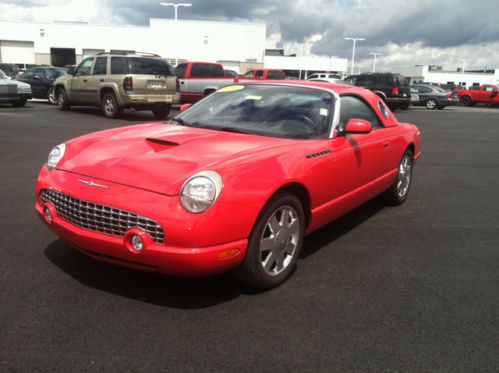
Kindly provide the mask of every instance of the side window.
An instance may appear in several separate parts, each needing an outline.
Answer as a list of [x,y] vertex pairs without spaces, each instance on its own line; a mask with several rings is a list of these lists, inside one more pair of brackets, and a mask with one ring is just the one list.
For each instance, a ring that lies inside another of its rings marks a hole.
[[267,77],[269,79],[280,80],[285,79],[285,76],[282,71],[274,70],[268,72]]
[[390,118],[389,117],[389,112],[386,106],[381,99],[378,103],[378,106],[380,110],[386,119]]
[[373,129],[383,128],[379,119],[371,107],[359,98],[352,96],[342,96],[340,103],[340,117],[339,128],[344,129],[348,121],[353,118],[367,120],[372,124]]
[[33,78],[35,74],[34,74],[33,70],[31,70],[26,72],[22,75],[22,79],[31,79]]
[[174,73],[177,77],[177,78],[181,79],[185,78],[187,66],[187,64],[180,64],[175,68]]
[[248,72],[244,74],[243,78],[253,78],[254,76],[254,72],[252,71],[248,71]]
[[128,73],[128,69],[127,58],[125,57],[111,57],[111,74],[116,75],[121,75],[126,74]]
[[419,94],[420,93],[431,93],[432,91],[432,89],[428,87],[425,87],[422,86],[418,87]]
[[492,92],[494,91],[494,87],[490,86],[486,86],[485,88],[484,86],[484,91],[487,92]]
[[255,75],[256,78],[258,79],[262,79],[263,77],[264,72],[262,70],[258,70]]
[[107,57],[97,57],[95,63],[94,69],[93,71],[93,75],[106,75],[107,73]]
[[92,58],[88,58],[83,61],[78,67],[76,71],[76,76],[80,76],[89,75],[93,64],[93,56]]
[[191,70],[191,76],[194,77],[225,77],[225,74],[222,66],[221,65],[209,64],[193,64]]

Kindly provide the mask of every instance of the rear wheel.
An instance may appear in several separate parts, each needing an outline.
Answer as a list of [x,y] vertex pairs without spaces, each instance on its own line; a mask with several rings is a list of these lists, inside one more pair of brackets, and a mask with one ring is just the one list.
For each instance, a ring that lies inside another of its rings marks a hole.
[[152,109],[153,115],[154,115],[156,119],[165,119],[169,113],[171,108],[171,106],[169,105],[160,105],[158,106],[157,106]]
[[445,105],[440,105],[438,106],[437,107],[438,110],[443,110],[445,107]]
[[460,98],[459,103],[462,106],[472,106],[472,102],[469,96],[464,96]]
[[433,110],[437,108],[438,104],[438,102],[434,99],[431,98],[426,101],[426,108],[430,110]]
[[70,108],[70,103],[67,97],[67,95],[64,88],[58,88],[57,91],[57,101],[58,109],[62,111],[69,110]]
[[398,171],[396,179],[392,186],[385,192],[384,197],[387,204],[392,205],[399,205],[405,202],[411,185],[412,178],[413,160],[413,156],[412,151],[408,149],[404,154],[400,162],[398,167]]
[[54,87],[50,87],[47,92],[47,99],[49,103],[53,105],[57,104],[57,99]]
[[109,92],[108,92],[103,95],[101,105],[103,112],[106,117],[111,119],[115,118],[119,115],[121,111],[116,99],[113,93]]
[[242,282],[256,288],[269,289],[282,283],[291,275],[296,265],[303,241],[305,220],[303,208],[299,200],[293,194],[283,193],[275,196],[267,203],[259,217],[251,234],[245,259],[241,266],[234,271],[234,275]]

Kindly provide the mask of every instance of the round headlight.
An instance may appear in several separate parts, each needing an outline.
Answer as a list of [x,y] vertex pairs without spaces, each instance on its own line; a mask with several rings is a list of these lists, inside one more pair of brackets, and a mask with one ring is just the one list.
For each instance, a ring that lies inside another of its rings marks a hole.
[[217,173],[213,171],[205,171],[194,175],[186,181],[181,190],[180,197],[182,206],[187,210],[193,213],[201,213],[207,210],[217,199],[222,189],[223,185],[221,176]]
[[49,170],[51,170],[55,168],[64,155],[66,148],[66,144],[63,143],[54,147],[49,154],[47,162],[47,166]]

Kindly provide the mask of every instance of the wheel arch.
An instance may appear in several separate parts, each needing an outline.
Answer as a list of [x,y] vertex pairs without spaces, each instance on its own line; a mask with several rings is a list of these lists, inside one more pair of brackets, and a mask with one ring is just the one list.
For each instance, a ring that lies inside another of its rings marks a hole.
[[291,182],[284,185],[279,188],[268,198],[267,202],[277,195],[281,193],[289,193],[297,197],[302,205],[305,218],[305,227],[309,227],[308,226],[311,220],[311,198],[309,190],[302,184],[298,182]]

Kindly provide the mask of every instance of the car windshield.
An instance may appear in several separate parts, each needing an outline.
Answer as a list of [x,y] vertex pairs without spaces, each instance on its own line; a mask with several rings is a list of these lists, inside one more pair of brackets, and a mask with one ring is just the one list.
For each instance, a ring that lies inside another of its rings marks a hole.
[[441,87],[437,86],[433,86],[433,87],[436,91],[446,93],[447,91],[447,90]]
[[1,70],[0,71],[0,79],[8,79],[7,75]]
[[178,115],[175,119],[187,125],[223,131],[237,132],[267,136],[297,139],[312,139],[327,138],[329,133],[333,115],[334,98],[331,93],[319,89],[279,85],[248,84],[246,85],[235,85],[222,88],[188,110]]
[[62,75],[66,73],[66,72],[64,69],[60,68],[50,68],[45,70],[45,75],[46,73],[47,78],[51,79],[55,79]]

